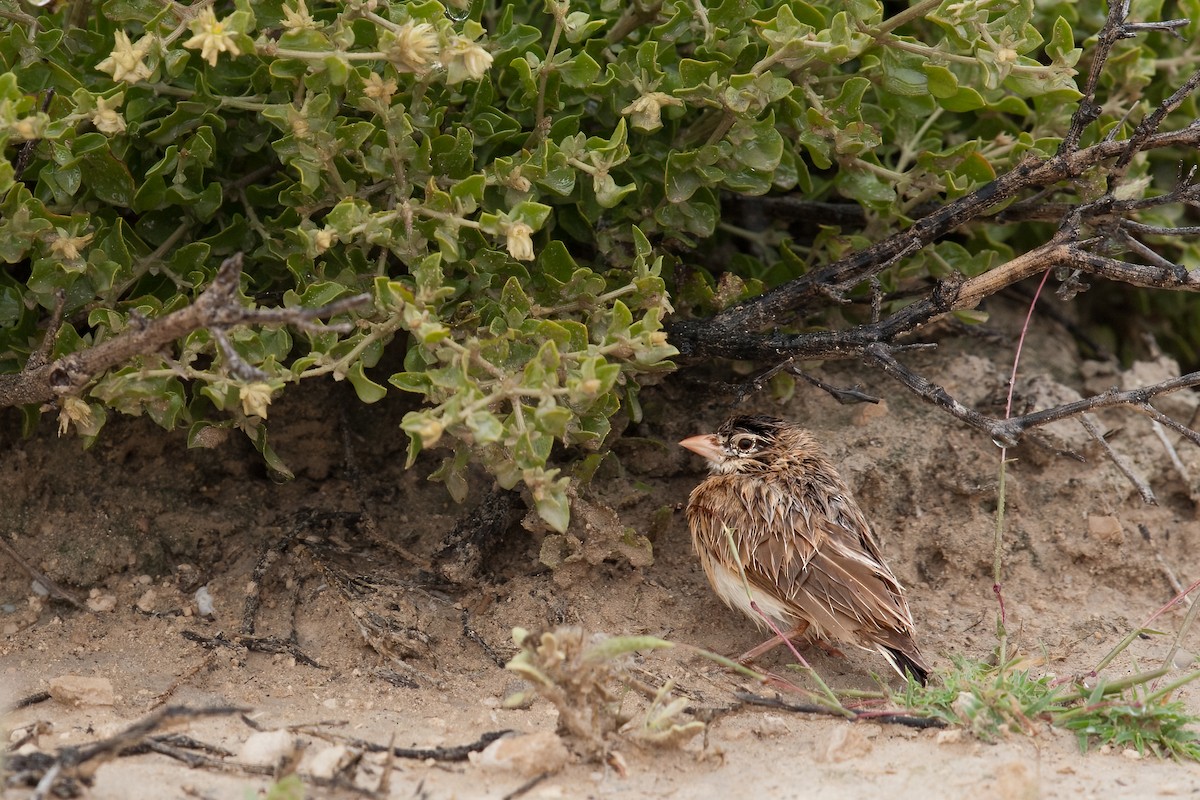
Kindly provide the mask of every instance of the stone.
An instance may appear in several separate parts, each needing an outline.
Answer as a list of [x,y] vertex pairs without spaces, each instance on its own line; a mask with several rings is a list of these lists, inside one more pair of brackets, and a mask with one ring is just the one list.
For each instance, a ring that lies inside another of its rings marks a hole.
[[1091,537],[1104,544],[1118,547],[1124,543],[1125,538],[1123,529],[1119,519],[1114,516],[1088,516],[1088,530]]
[[349,762],[353,755],[351,749],[343,745],[335,745],[321,749],[308,759],[305,771],[314,777],[326,780],[330,780],[340,773]]
[[115,693],[112,683],[107,678],[72,675],[63,675],[49,680],[49,692],[54,699],[63,704],[79,707],[86,706],[113,706],[115,702]]
[[470,762],[484,768],[510,771],[529,776],[556,772],[567,763],[570,753],[559,736],[549,730],[535,733],[502,738],[492,743],[480,753],[469,753]]
[[284,761],[293,758],[299,749],[299,743],[290,731],[282,730],[257,732],[248,737],[239,750],[237,760],[242,763],[257,766],[273,767]]
[[815,756],[818,761],[830,763],[838,763],[862,757],[870,753],[873,746],[871,741],[856,725],[850,724],[836,726],[829,738],[823,743],[818,743]]

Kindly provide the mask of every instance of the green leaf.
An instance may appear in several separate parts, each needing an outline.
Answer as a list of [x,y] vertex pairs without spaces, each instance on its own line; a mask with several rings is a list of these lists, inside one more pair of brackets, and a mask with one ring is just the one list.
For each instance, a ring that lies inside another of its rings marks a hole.
[[560,533],[565,533],[569,526],[570,518],[570,503],[566,488],[569,479],[564,478],[557,481],[549,482],[536,482],[532,492],[539,517],[546,522],[550,528]]
[[600,65],[585,52],[574,53],[568,62],[560,67],[558,71],[562,76],[563,82],[570,86],[577,88],[589,87],[596,79],[600,72]]
[[135,186],[133,177],[125,163],[115,157],[106,147],[103,151],[90,151],[79,159],[78,163],[84,183],[89,186],[95,197],[103,202],[122,207],[128,207],[133,204],[135,193]]
[[385,397],[387,393],[386,387],[372,381],[365,375],[362,361],[358,361],[347,371],[346,376],[353,386],[358,397],[363,402],[369,404],[377,402]]
[[267,429],[265,424],[247,419],[242,422],[240,426],[252,442],[255,448],[262,456],[267,466],[283,479],[288,480],[294,479],[295,475],[269,445]]

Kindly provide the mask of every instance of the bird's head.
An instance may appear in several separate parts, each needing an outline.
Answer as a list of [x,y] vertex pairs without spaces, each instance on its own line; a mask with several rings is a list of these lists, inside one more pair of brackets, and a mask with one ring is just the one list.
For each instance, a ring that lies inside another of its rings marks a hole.
[[693,436],[682,441],[680,445],[707,459],[711,471],[715,474],[739,473],[744,474],[766,472],[780,468],[789,455],[793,455],[796,442],[792,441],[801,431],[785,421],[770,416],[735,416],[724,423],[716,433]]

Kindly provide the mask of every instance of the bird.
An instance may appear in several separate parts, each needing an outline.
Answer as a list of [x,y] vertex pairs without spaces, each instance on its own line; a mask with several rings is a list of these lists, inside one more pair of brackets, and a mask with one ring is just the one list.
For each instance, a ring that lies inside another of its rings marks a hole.
[[[694,547],[711,586],[725,604],[749,616],[762,630],[768,617],[788,641],[806,634],[820,644],[831,640],[879,652],[902,678],[908,676],[924,686],[931,671],[917,644],[914,621],[901,585],[884,561],[870,525],[847,486],[810,432],[791,422],[769,416],[734,415],[715,432],[686,438],[679,445],[707,459],[710,473],[690,494],[686,515]],[[785,641],[777,635],[738,659],[747,664]]]

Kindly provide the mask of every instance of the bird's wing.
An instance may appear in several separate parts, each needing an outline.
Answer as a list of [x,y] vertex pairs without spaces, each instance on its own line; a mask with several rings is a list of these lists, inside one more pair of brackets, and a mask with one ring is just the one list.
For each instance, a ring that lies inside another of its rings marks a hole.
[[747,560],[764,579],[770,580],[793,605],[808,612],[818,628],[843,637],[874,631],[892,631],[911,636],[913,623],[899,583],[883,560],[868,524],[859,509],[845,494],[825,492],[820,498],[790,495],[794,498],[776,521],[751,541],[743,540],[753,548]]
[[860,630],[886,629],[903,633],[912,632],[913,624],[897,580],[883,562],[864,516],[844,492],[829,491],[829,487],[754,481],[718,480],[708,491],[696,491],[688,510],[694,536],[712,551],[730,553],[729,544],[736,544],[737,558],[746,581],[757,590],[780,598],[803,613],[820,630],[836,637],[856,639]]
[[820,504],[811,502],[812,498],[797,494],[791,487],[767,482],[741,482],[738,501],[724,510],[724,516],[736,527],[739,560],[749,582],[771,593],[788,597],[801,590],[809,575],[809,565],[825,545],[828,538],[828,526],[823,523]]

